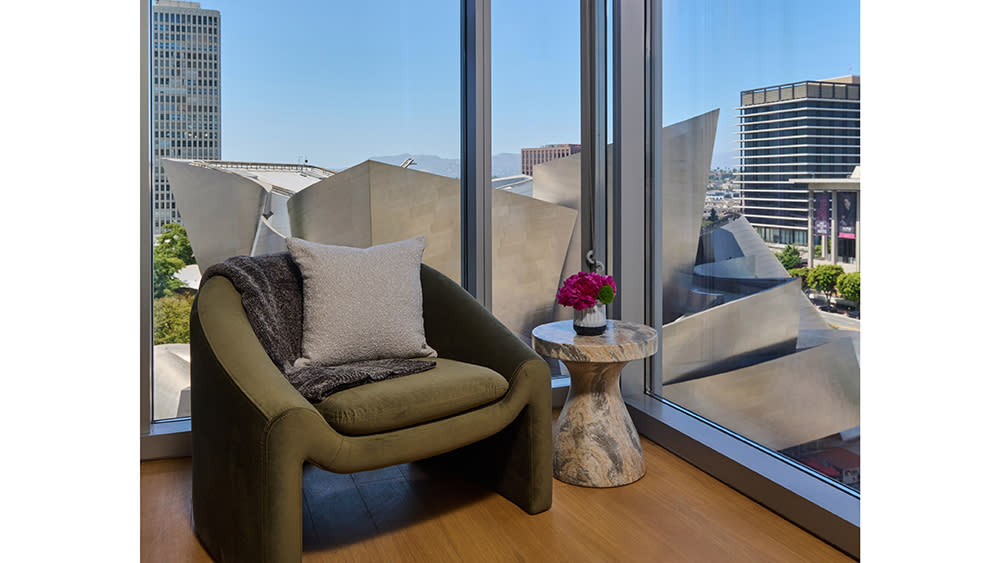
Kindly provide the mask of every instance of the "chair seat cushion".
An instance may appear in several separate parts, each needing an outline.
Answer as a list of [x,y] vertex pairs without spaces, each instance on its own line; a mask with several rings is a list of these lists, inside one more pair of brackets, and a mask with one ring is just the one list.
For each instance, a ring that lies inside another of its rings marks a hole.
[[315,406],[334,430],[346,435],[368,435],[407,427],[454,415],[496,401],[507,392],[508,384],[505,378],[496,372],[485,367],[437,357],[435,368],[424,372],[363,385],[334,393]]

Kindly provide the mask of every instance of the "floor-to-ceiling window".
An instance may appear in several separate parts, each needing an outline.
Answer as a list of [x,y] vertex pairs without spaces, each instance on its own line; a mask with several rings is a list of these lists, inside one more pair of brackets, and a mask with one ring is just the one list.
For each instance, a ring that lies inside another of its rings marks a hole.
[[[788,272],[806,263],[806,214],[809,205],[803,183],[788,181],[823,177],[847,179],[858,165],[860,118],[859,20],[857,3],[737,2],[698,3],[664,1],[663,111],[664,115],[664,355],[660,395],[855,490],[860,490],[859,323],[819,310],[804,294],[803,280]],[[754,226],[779,218],[802,237],[781,237],[776,248],[760,237]],[[802,258],[783,262],[775,251],[787,245]]]
[[[556,292],[561,281],[580,270],[581,208],[581,52],[580,1],[564,0],[542,3],[527,1],[493,2],[491,18],[493,188],[493,313],[529,346],[533,327],[556,320],[571,318],[571,310],[555,303]],[[552,360],[553,374],[559,375],[562,366]]]
[[149,157],[147,224],[149,340],[149,419],[158,422],[182,419],[190,414],[188,316],[200,279],[208,267],[233,255],[257,255],[284,250],[284,237],[293,236],[323,243],[365,247],[424,235],[424,262],[461,282],[461,5],[457,2],[423,4],[398,1],[347,4],[315,2],[152,1],[149,6],[147,86]]
[[700,2],[665,0],[645,6],[661,9],[662,41],[662,67],[662,116],[656,127],[660,144],[649,157],[659,159],[660,177],[646,176],[653,185],[646,200],[647,235],[660,239],[646,242],[646,268],[655,269],[647,278],[646,307],[658,299],[662,336],[659,355],[647,364],[645,397],[662,402],[660,407],[632,392],[634,412],[645,421],[639,427],[679,453],[849,552],[856,551],[860,486],[860,320],[820,309],[809,299],[815,292],[842,299],[853,290],[838,281],[837,265],[816,263],[816,273],[807,268],[810,221],[809,180],[849,182],[859,166],[860,84],[858,3]]

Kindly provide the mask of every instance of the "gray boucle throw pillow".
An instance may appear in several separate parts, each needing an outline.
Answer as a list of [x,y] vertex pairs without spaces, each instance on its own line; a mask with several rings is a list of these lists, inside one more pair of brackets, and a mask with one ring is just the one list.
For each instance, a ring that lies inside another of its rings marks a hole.
[[296,238],[286,238],[287,248],[301,271],[303,280],[303,312],[302,357],[295,361],[295,366],[335,365],[358,361],[392,358],[436,357],[436,353],[426,342],[423,321],[420,266],[425,245],[424,236],[363,249],[315,243]]

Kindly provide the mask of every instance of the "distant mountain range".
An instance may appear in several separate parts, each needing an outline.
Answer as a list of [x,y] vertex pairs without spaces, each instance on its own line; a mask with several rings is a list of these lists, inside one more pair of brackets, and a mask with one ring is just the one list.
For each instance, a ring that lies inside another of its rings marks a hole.
[[[443,158],[432,155],[414,155],[406,153],[395,155],[370,157],[370,159],[376,161],[394,165],[400,165],[409,158],[414,158],[414,163],[408,168],[432,173],[448,177],[459,178],[461,173],[460,159]],[[504,177],[520,174],[520,155],[511,153],[493,154],[493,167],[492,176],[497,177]]]

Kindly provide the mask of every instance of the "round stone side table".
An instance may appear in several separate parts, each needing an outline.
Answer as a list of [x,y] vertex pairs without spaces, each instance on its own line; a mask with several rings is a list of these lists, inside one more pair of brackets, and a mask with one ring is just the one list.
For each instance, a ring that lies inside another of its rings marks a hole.
[[571,379],[569,392],[553,431],[553,475],[562,482],[591,487],[614,487],[628,484],[638,480],[645,474],[646,466],[637,432],[624,404],[619,387],[619,380],[622,369],[628,362],[654,354],[658,346],[655,330],[645,325],[623,321],[609,320],[606,332],[597,336],[581,336],[576,334],[569,319],[538,326],[532,332],[533,347],[539,354],[562,360],[569,370]]

